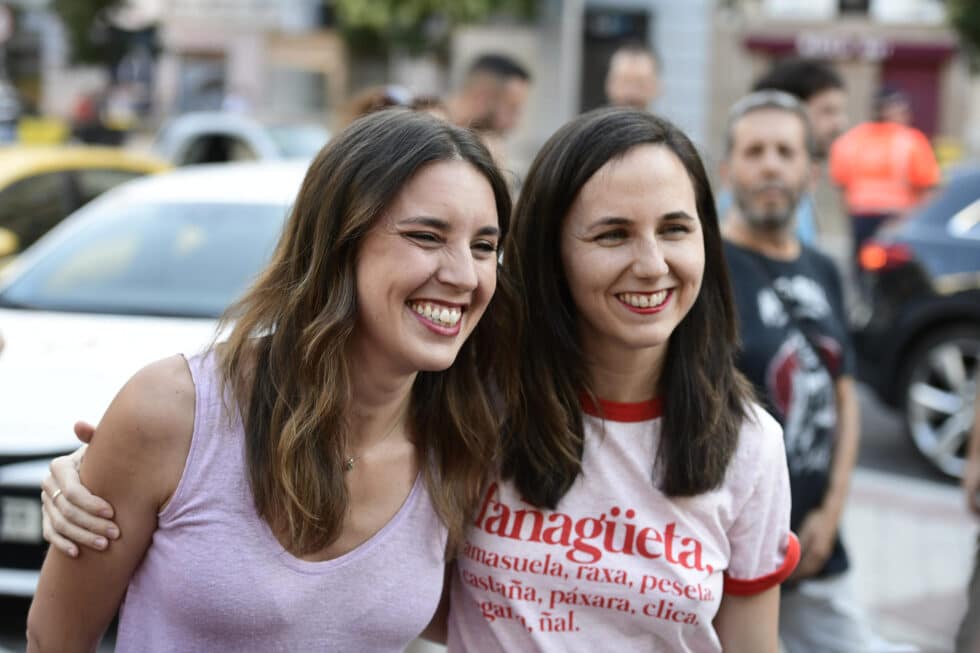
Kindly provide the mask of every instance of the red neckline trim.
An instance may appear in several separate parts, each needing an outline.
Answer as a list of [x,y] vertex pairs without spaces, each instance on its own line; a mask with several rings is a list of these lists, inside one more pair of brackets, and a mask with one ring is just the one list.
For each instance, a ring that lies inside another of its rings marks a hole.
[[586,395],[580,395],[580,404],[583,411],[589,415],[616,422],[641,422],[659,418],[662,414],[662,406],[659,398],[654,398],[646,401],[625,403],[621,402],[616,402],[600,399],[598,406]]

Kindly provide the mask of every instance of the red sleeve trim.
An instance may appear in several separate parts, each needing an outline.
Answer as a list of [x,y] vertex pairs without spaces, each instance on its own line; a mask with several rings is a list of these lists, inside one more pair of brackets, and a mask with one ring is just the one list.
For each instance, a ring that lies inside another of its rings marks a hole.
[[724,579],[724,593],[739,596],[747,596],[757,594],[783,582],[790,576],[797,566],[800,560],[801,552],[799,542],[795,534],[790,531],[787,540],[786,554],[782,565],[772,573],[755,579],[737,579],[725,574]]

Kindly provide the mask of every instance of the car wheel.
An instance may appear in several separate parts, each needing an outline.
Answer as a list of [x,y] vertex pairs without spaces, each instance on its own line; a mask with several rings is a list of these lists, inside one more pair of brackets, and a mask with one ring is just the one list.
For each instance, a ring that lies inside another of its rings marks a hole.
[[930,334],[916,346],[909,356],[904,369],[902,389],[904,400],[906,426],[917,449],[942,472],[955,477],[962,477],[968,438],[973,423],[977,380],[980,369],[980,327],[972,325],[958,325],[941,329]]

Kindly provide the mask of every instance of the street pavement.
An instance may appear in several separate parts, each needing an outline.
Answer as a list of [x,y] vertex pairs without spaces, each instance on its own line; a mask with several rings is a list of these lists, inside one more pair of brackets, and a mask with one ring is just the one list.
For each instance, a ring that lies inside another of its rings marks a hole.
[[953,639],[966,607],[966,587],[972,566],[978,531],[977,521],[968,513],[962,493],[957,487],[861,468],[853,476],[850,498],[843,520],[842,533],[850,554],[859,595],[879,633],[889,640],[914,644],[929,653],[945,653],[953,650]]

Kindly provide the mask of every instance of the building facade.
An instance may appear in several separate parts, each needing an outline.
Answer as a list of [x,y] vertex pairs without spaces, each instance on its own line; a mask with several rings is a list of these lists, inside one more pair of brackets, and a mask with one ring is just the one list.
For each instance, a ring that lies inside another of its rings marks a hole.
[[775,60],[789,55],[825,60],[843,75],[848,92],[849,117],[853,124],[871,118],[874,93],[884,84],[902,90],[911,100],[914,125],[927,134],[943,155],[954,159],[970,148],[971,80],[955,34],[946,24],[942,4],[933,0],[749,0],[728,3],[715,14],[712,28],[714,36],[712,97],[708,130],[713,144],[721,144],[726,108],[753,83]]
[[781,56],[804,56],[826,60],[842,73],[849,91],[849,113],[852,124],[869,118],[874,94],[883,83],[900,88],[911,97],[915,124],[933,139],[942,158],[954,159],[980,147],[977,98],[955,34],[945,23],[943,2],[934,0],[583,0],[542,0],[535,25],[489,25],[460,29],[453,40],[451,78],[457,79],[475,55],[487,49],[508,52],[527,64],[535,77],[528,115],[515,140],[516,150],[529,158],[553,130],[579,112],[601,104],[603,79],[611,51],[621,40],[642,40],[654,50],[660,62],[661,95],[651,108],[682,127],[701,148],[712,168],[720,148],[727,106],[750,89],[753,81]]

